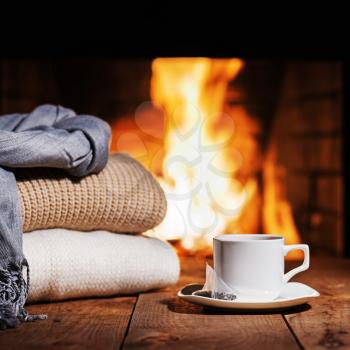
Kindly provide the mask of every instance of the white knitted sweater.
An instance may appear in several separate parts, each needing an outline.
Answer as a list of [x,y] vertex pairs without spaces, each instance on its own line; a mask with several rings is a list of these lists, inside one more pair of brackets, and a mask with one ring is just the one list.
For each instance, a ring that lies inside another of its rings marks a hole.
[[29,263],[30,269],[30,279],[29,302],[60,300],[70,298],[97,296],[106,296],[118,294],[134,293],[167,286],[177,282],[179,275],[179,262],[175,251],[169,244],[154,238],[112,233],[105,231],[82,232],[63,229],[47,229],[24,234],[23,241],[24,253]]

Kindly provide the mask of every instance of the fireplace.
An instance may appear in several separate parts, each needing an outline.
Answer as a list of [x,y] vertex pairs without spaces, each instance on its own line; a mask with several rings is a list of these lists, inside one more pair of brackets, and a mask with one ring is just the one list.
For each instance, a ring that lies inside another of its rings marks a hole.
[[194,254],[210,252],[212,236],[222,232],[284,234],[287,243],[308,242],[313,250],[341,255],[344,250],[343,167],[342,160],[343,80],[342,63],[335,61],[270,61],[235,58],[216,59],[195,57],[180,58],[116,59],[2,60],[0,76],[0,113],[27,112],[42,103],[55,103],[74,108],[77,112],[100,116],[111,124],[113,132],[111,151],[128,152],[141,162],[158,178],[166,193],[169,203],[167,216],[162,224],[147,234],[172,241],[183,252]]

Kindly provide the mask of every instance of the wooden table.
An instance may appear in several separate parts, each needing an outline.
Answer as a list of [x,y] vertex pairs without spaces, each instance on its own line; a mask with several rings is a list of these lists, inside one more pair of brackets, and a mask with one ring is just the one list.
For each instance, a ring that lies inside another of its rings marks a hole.
[[294,279],[306,283],[320,291],[321,297],[302,307],[282,313],[241,313],[203,309],[202,307],[189,304],[177,298],[176,294],[181,285],[204,281],[204,259],[198,258],[182,258],[182,274],[178,285],[167,289],[138,295],[108,298],[98,298],[29,306],[28,310],[33,313],[47,312],[50,320],[24,324],[17,329],[0,332],[0,349],[120,349],[154,348],[175,349],[296,349],[300,348],[311,349],[350,349],[350,260],[345,260],[327,257],[312,257],[312,268]]

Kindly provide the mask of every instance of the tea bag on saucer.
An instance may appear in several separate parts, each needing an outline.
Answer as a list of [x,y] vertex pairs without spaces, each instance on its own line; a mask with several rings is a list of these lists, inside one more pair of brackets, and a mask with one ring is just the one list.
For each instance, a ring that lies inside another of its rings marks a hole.
[[206,280],[202,290],[194,292],[194,294],[199,295],[205,296],[204,293],[209,295],[212,298],[224,300],[235,300],[237,297],[235,291],[230,287],[218,276],[213,268],[207,263],[206,266]]

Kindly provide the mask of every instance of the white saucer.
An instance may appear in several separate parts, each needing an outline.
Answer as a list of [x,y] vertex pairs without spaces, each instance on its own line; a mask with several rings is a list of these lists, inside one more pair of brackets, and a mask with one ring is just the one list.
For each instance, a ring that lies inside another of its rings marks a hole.
[[316,290],[304,284],[296,282],[291,282],[286,284],[278,298],[272,301],[254,301],[226,300],[216,299],[204,296],[195,295],[191,294],[202,289],[203,285],[197,284],[188,284],[177,293],[180,298],[192,303],[204,306],[230,309],[265,310],[286,308],[303,304],[320,295]]

